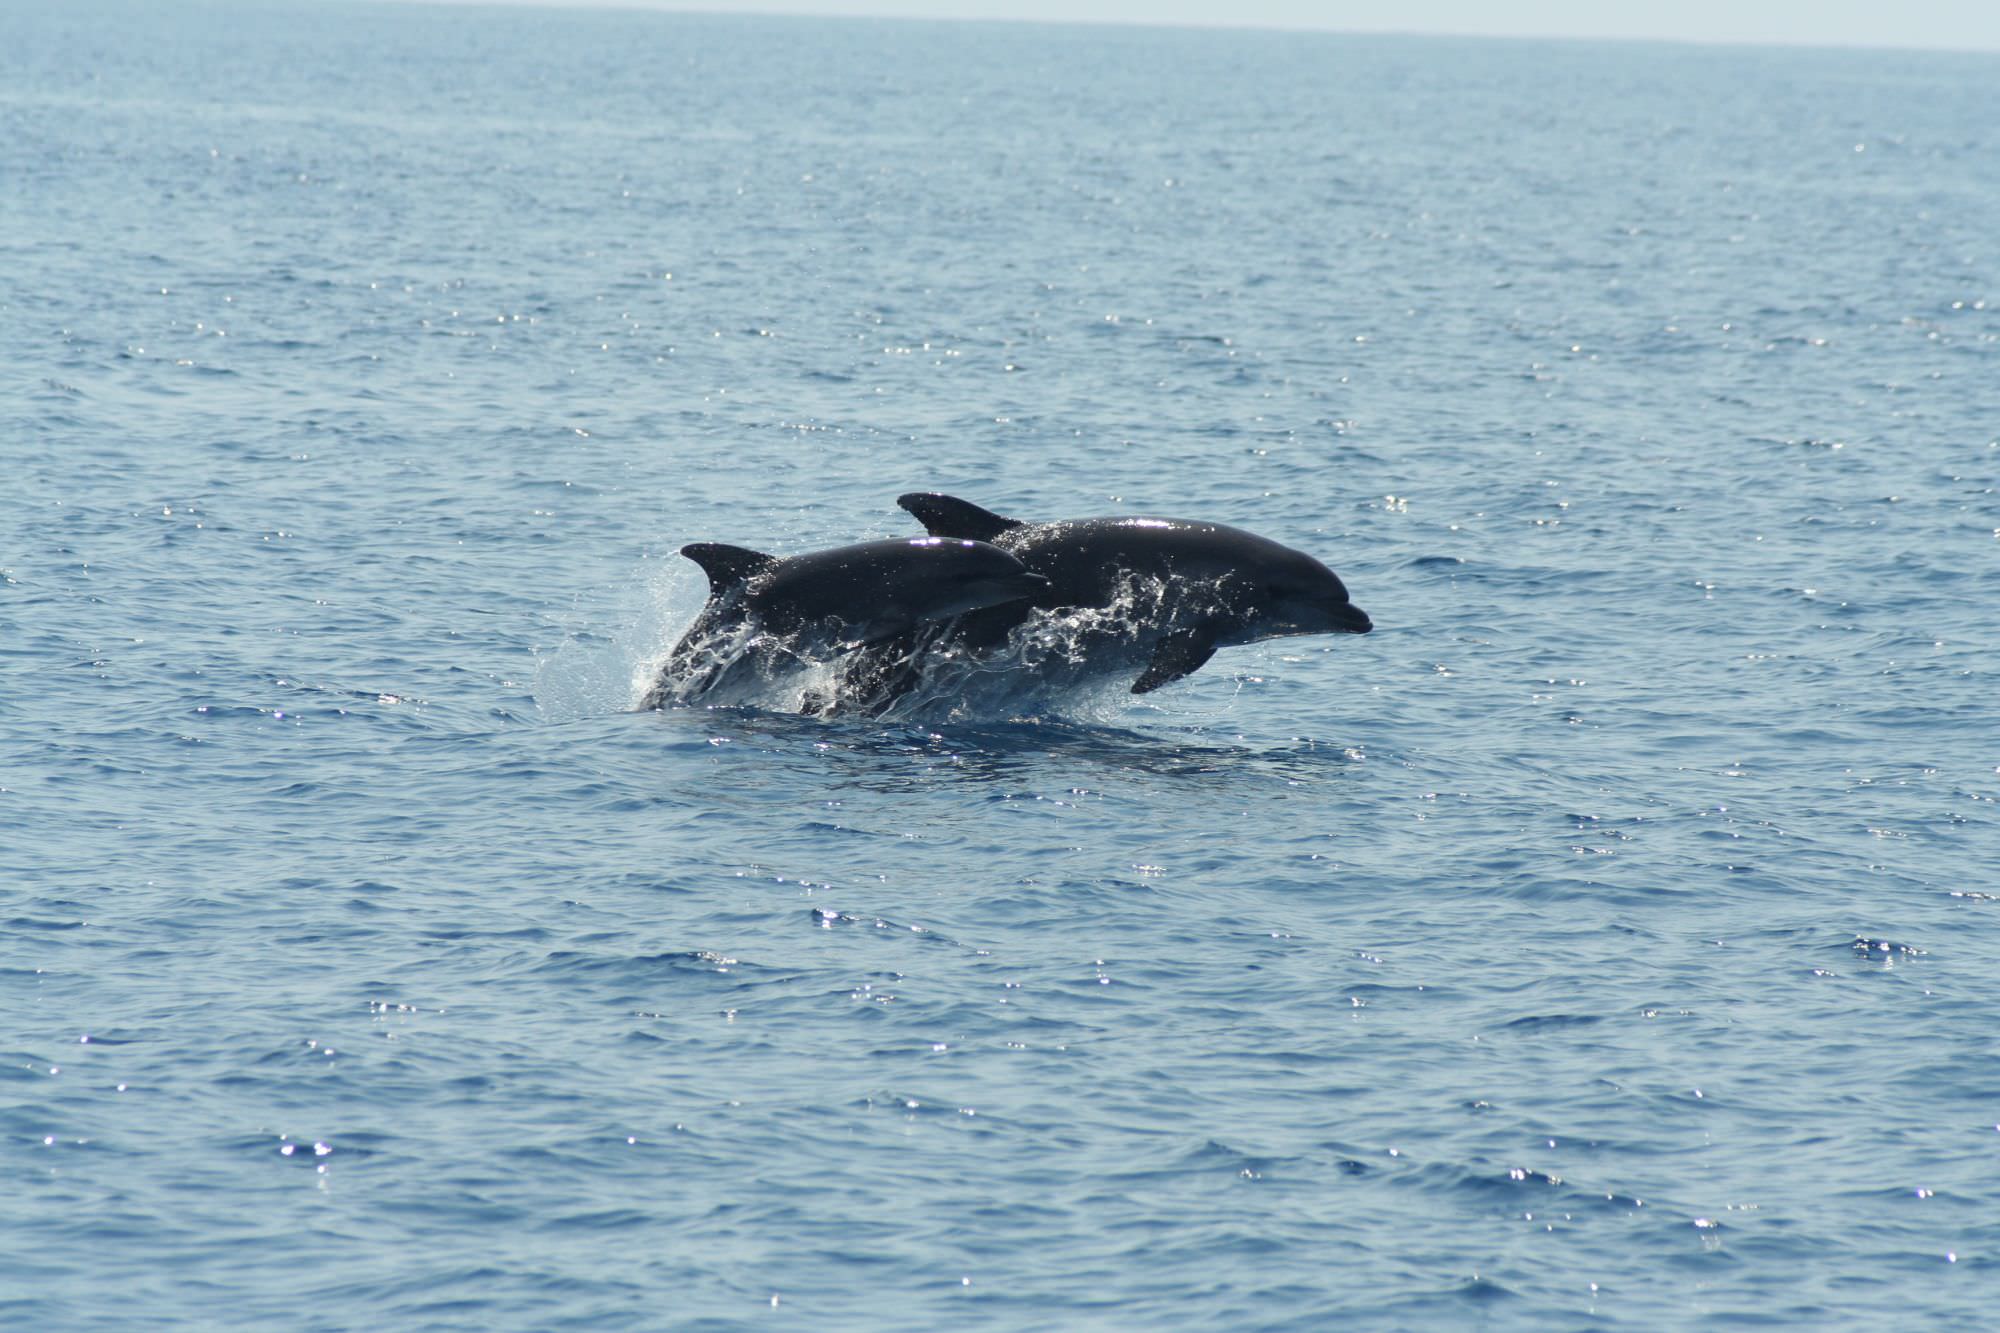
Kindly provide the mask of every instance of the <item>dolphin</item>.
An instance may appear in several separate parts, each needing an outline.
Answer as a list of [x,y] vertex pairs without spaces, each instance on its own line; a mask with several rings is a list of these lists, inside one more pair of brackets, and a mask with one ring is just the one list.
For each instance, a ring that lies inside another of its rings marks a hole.
[[744,686],[758,687],[870,646],[883,644],[927,625],[1033,597],[1047,587],[1047,579],[1028,571],[1019,559],[983,541],[934,536],[874,541],[782,558],[738,546],[708,542],[685,545],[680,553],[701,566],[710,581],[709,597],[698,616],[665,659],[655,681],[641,700],[641,709],[656,709]]
[[1113,516],[1034,523],[1008,518],[947,494],[912,492],[896,500],[934,536],[985,541],[1020,559],[1025,567],[1048,581],[1030,597],[970,613],[939,633],[940,643],[980,654],[996,648],[1036,612],[1077,617],[1069,652],[1105,674],[1140,668],[1130,690],[1146,694],[1198,670],[1218,649],[1289,635],[1370,632],[1371,618],[1352,602],[1339,576],[1307,554],[1234,527],[1186,519]]

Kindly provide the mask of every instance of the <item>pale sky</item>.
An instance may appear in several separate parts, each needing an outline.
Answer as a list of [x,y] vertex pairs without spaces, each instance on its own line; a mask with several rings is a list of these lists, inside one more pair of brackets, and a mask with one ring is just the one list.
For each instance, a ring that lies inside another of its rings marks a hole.
[[501,0],[559,7],[608,7],[717,12],[1102,22],[1516,36],[1651,39],[1721,43],[1908,47],[2000,51],[2000,0],[1679,0],[1675,3],[1622,3],[1618,0],[1514,0],[1510,3],[1482,3],[1478,0],[1175,0]]

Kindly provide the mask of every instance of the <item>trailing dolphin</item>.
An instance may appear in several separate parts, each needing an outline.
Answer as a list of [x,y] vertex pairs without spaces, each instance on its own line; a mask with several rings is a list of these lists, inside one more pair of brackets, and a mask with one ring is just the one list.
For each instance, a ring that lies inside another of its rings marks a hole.
[[[1248,532],[1216,523],[1153,517],[1104,517],[1030,523],[1001,516],[962,499],[936,493],[908,493],[897,500],[935,536],[990,542],[1048,581],[1032,597],[968,614],[947,628],[936,629],[920,652],[961,649],[976,655],[991,652],[1032,619],[1067,625],[1060,644],[1071,661],[1094,676],[1137,670],[1130,692],[1144,694],[1199,670],[1219,648],[1290,635],[1370,632],[1372,620],[1352,602],[1340,578],[1315,558]],[[877,681],[878,696],[902,683],[885,675]],[[902,660],[912,662],[920,651],[908,651]]]
[[885,643],[929,624],[1031,597],[1047,586],[1047,580],[1028,571],[1019,559],[981,541],[933,536],[869,542],[784,558],[722,543],[693,543],[680,550],[707,573],[711,594],[698,616],[666,658],[640,706],[650,709],[707,698],[751,703],[785,680],[864,648]]

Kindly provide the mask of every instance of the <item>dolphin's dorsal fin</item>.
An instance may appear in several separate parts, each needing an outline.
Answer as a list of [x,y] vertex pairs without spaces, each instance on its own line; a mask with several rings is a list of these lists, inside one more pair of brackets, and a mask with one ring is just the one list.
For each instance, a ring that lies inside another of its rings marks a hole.
[[899,496],[897,504],[917,518],[932,536],[953,539],[966,539],[990,542],[1003,533],[1022,526],[1020,521],[1000,516],[970,502],[943,494],[914,492]]
[[775,557],[746,548],[722,543],[701,542],[684,545],[679,553],[698,564],[708,576],[712,595],[719,595],[730,590],[763,572],[776,562]]
[[1131,688],[1133,694],[1148,693],[1196,671],[1212,657],[1216,649],[1216,643],[1210,635],[1197,629],[1172,632],[1159,642],[1148,666]]

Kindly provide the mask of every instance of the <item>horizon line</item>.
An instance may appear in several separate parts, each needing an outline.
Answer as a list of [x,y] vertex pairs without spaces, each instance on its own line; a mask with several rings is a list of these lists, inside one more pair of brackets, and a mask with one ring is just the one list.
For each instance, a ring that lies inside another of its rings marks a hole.
[[1087,15],[887,12],[860,2],[827,12],[788,7],[782,2],[736,6],[676,0],[361,0],[370,3],[462,9],[481,8],[605,11],[720,18],[758,18],[899,23],[984,24],[1031,27],[1142,29],[1175,31],[1284,33],[1353,37],[1680,46],[1709,49],[1794,50],[1912,53],[1980,56],[2000,54],[2000,37],[1991,45],[1944,45],[1923,41],[1733,35],[1703,36],[1666,33],[1610,33],[1549,30],[1507,31],[1470,27],[1361,26],[1294,22],[1275,19],[1125,18]]

